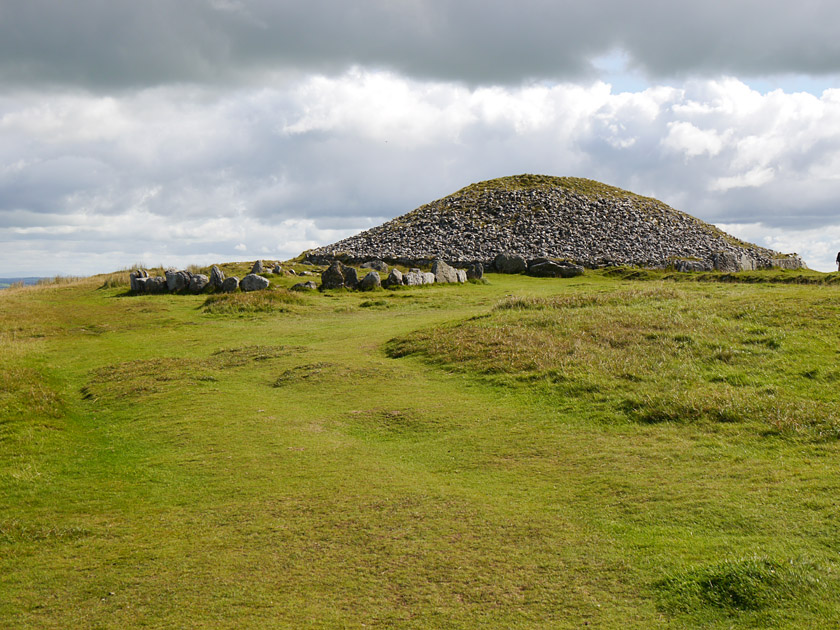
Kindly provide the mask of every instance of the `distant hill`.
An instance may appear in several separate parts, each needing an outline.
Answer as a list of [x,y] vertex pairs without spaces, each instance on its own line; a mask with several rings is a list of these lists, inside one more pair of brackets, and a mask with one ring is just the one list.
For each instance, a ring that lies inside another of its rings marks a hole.
[[24,285],[32,285],[36,284],[42,278],[38,277],[20,277],[16,278],[0,278],[0,289],[5,289],[10,287],[11,285],[23,282]]
[[652,268],[689,264],[691,269],[753,269],[777,266],[797,268],[803,264],[797,256],[783,254],[740,240],[701,220],[675,209],[660,201],[588,179],[525,174],[480,182],[466,187],[446,197],[429,203],[379,226],[333,244],[310,251],[310,257],[344,257],[352,260],[378,258],[392,262],[440,258],[456,263],[479,262],[490,263],[498,253],[514,253],[527,259],[548,258],[571,260],[588,267],[631,265]]

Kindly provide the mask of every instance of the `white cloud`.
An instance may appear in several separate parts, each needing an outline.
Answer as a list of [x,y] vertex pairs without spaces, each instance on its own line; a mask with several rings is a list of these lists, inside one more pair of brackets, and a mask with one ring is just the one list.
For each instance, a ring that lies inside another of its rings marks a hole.
[[111,252],[111,262],[99,271],[132,264],[142,255],[158,261],[174,257],[205,259],[210,251],[221,260],[267,250],[282,258],[369,227],[477,180],[525,172],[589,177],[656,197],[713,223],[760,225],[789,234],[807,229],[830,250],[833,233],[819,228],[834,225],[840,188],[840,90],[826,90],[821,97],[775,91],[763,95],[732,78],[614,94],[603,81],[585,85],[536,83],[515,87],[475,87],[439,81],[423,81],[358,67],[338,76],[321,75],[223,93],[183,85],[104,96],[78,93],[45,99],[34,93],[0,95],[0,275],[45,256],[90,272],[97,255],[83,261],[78,251]]
[[774,170],[771,168],[755,168],[745,173],[732,176],[718,178],[712,181],[709,186],[710,191],[724,192],[736,188],[760,187],[772,181],[774,177]]
[[731,136],[730,129],[721,134],[714,130],[701,130],[689,122],[675,121],[667,124],[667,134],[661,143],[664,147],[683,154],[688,158],[696,157],[704,154],[713,157],[720,153],[724,145],[726,136]]

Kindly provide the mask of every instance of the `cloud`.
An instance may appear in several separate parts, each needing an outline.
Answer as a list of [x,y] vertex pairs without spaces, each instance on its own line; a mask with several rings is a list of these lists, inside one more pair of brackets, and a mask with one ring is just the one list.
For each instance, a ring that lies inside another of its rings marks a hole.
[[840,18],[840,4],[826,0],[793,4],[784,0],[731,0],[727,2],[663,2],[659,0],[570,2],[486,0],[361,0],[353,3],[340,0],[149,0],[143,2],[78,0],[71,3],[46,0],[7,0],[0,8],[0,83],[7,85],[75,85],[98,91],[189,83],[216,84],[264,83],[267,76],[306,73],[340,74],[354,66],[388,70],[418,79],[462,82],[471,85],[517,84],[529,80],[568,80],[597,75],[597,59],[620,51],[627,65],[651,77],[792,74],[835,74],[840,66],[840,43],[834,29]]
[[[223,91],[193,86],[158,87],[107,96],[77,92],[53,95],[48,101],[29,91],[0,95],[0,272],[45,259],[87,273],[103,260],[96,252],[112,253],[100,272],[146,260],[224,261],[259,256],[283,258],[370,227],[478,180],[526,172],[589,177],[659,199],[710,222],[731,225],[761,225],[787,243],[782,234],[821,234],[828,252],[836,218],[835,202],[840,192],[840,90],[827,90],[820,96],[775,91],[762,95],[735,79],[699,80],[616,95],[606,83],[476,87],[451,82],[414,80],[391,72],[353,68],[340,76],[316,75],[287,83]],[[242,5],[230,4],[226,11],[238,11]]]
[[676,152],[684,154],[688,158],[696,157],[705,154],[713,158],[724,148],[725,136],[732,134],[728,132],[722,135],[713,130],[701,130],[690,122],[680,121],[676,121],[667,123],[667,134],[662,141],[663,146]]

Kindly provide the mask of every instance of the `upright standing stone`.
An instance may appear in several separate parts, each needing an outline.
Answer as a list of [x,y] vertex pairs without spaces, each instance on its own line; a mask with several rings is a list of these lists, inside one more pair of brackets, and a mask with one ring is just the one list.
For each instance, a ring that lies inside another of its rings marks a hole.
[[189,271],[170,269],[165,272],[166,281],[169,292],[177,292],[182,291],[188,288],[192,275]]
[[484,273],[484,267],[481,262],[477,262],[468,266],[466,271],[467,279],[470,280],[482,280]]
[[344,284],[346,288],[351,289],[356,289],[359,283],[357,272],[355,268],[344,266]]
[[437,283],[454,283],[458,282],[457,274],[455,269],[442,260],[436,259],[432,266],[431,272],[434,276]]
[[389,287],[394,286],[398,286],[403,284],[403,275],[398,269],[394,268],[390,272],[384,283],[384,286]]
[[217,289],[221,289],[225,279],[225,275],[218,266],[214,265],[211,267],[210,278],[210,284]]
[[323,290],[336,289],[344,287],[344,271],[345,267],[340,261],[333,261],[330,265],[321,275],[321,289]]
[[130,273],[130,288],[132,292],[141,292],[145,291],[145,280],[149,277],[147,271],[143,269],[138,269]]
[[263,262],[262,260],[257,260],[252,267],[251,272],[251,274],[255,274],[264,273],[264,269]]

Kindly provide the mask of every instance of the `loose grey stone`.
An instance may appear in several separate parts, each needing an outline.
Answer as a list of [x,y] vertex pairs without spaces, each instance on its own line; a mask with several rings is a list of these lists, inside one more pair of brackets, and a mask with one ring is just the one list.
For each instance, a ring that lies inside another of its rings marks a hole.
[[247,292],[262,290],[267,289],[270,284],[269,280],[259,275],[251,273],[245,276],[241,281],[239,285],[241,290]]
[[436,259],[432,266],[431,272],[434,276],[437,283],[457,283],[458,279],[456,269],[442,260]]
[[434,284],[435,282],[435,274],[434,274],[430,272],[426,272],[422,274],[423,276],[423,284]]
[[221,291],[225,293],[231,293],[236,291],[239,287],[239,280],[237,276],[226,277],[221,286]]
[[276,263],[273,269],[273,273],[277,275],[279,275],[283,274],[283,270],[282,267],[279,262],[277,263]]
[[[345,262],[379,260],[408,267],[430,264],[433,259],[442,258],[455,267],[479,261],[488,269],[500,251],[519,257],[518,269],[504,268],[506,272],[521,273],[524,269],[523,261],[540,257],[573,262],[591,268],[609,265],[627,265],[665,269],[677,259],[697,259],[712,267],[729,270],[781,266],[798,269],[803,263],[797,255],[786,256],[754,244],[737,242],[715,227],[653,199],[587,180],[529,175],[524,175],[474,184],[386,223],[336,243],[307,252],[306,261],[319,264],[328,264],[340,255]],[[716,257],[719,263],[712,265],[715,253],[735,253],[735,258]]]
[[265,269],[262,260],[257,260],[252,267],[250,274],[255,274],[264,273]]
[[201,274],[196,274],[191,277],[189,287],[189,292],[195,294],[201,293],[204,289],[208,287],[210,283],[208,276]]
[[381,282],[379,274],[375,271],[372,271],[367,274],[364,277],[359,283],[358,288],[363,291],[368,291],[376,289],[381,287]]

